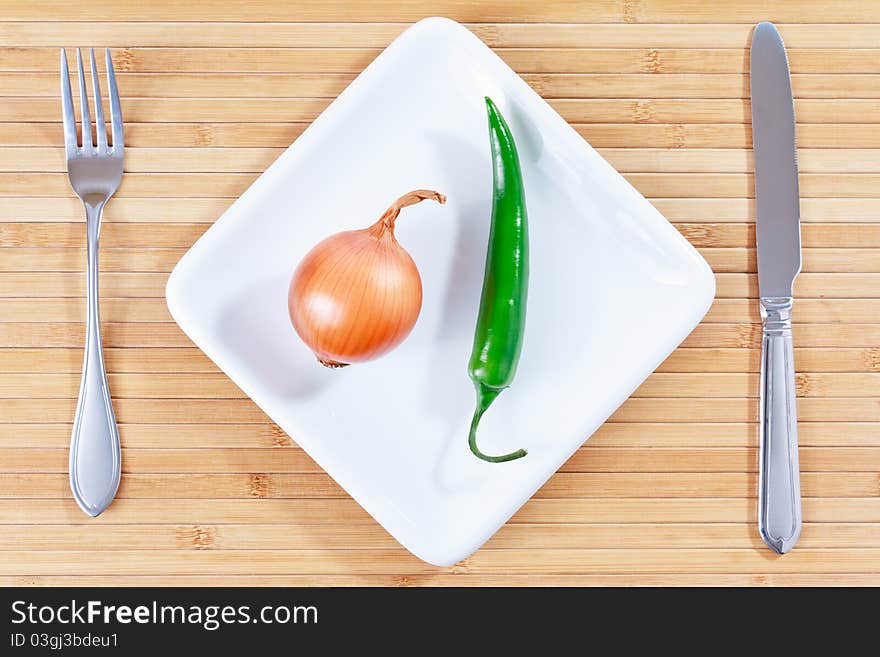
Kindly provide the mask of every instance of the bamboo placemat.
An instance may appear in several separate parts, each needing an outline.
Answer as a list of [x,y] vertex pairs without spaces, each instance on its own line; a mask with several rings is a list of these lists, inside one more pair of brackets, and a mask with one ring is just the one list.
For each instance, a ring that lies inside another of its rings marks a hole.
[[[0,6],[0,522],[0,584],[392,584],[880,584],[880,62],[880,4],[854,0],[704,3],[685,0],[350,2],[112,2],[3,2]],[[544,96],[699,248],[718,275],[717,300],[703,323],[614,416],[482,550],[453,568],[428,567],[399,546],[188,341],[169,316],[163,296],[166,277],[178,258],[383,47],[412,22],[433,13],[463,21]],[[804,271],[796,286],[795,330],[805,527],[797,549],[781,559],[765,548],[756,532],[757,376],[761,333],[756,298],[747,47],[754,22],[777,21],[789,51],[799,125]],[[82,210],[66,179],[58,93],[58,47],[112,47],[126,120],[126,177],[105,215],[102,237],[102,315],[107,364],[123,441],[124,475],[117,502],[96,520],[86,518],[71,499],[67,483],[67,449],[81,366],[84,312],[84,226]]]

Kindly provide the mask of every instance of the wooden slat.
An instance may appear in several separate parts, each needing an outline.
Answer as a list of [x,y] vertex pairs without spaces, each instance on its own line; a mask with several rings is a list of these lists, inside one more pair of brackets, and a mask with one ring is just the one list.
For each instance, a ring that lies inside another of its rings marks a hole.
[[[107,45],[128,52],[133,44],[143,47],[205,47],[287,48],[294,47],[325,49],[329,42],[340,48],[383,48],[410,25],[404,22],[375,22],[367,24],[328,21],[283,23],[254,20],[244,24],[208,21],[201,15],[196,23],[174,20],[125,22],[115,18],[111,22],[94,20],[91,24]],[[466,26],[490,46],[497,48],[585,48],[644,49],[648,43],[655,49],[732,49],[743,51],[748,45],[756,17],[747,23],[735,24],[714,22],[710,29],[694,29],[691,25],[671,22],[656,25],[635,23],[507,23],[467,22]],[[777,21],[789,51],[800,49],[875,49],[880,41],[880,24],[786,22]],[[81,36],[82,23],[73,21],[50,21],[46,22],[7,22],[0,25],[0,45],[22,47],[42,46],[61,47],[76,43]],[[125,62],[118,51],[114,61]]]
[[[880,311],[880,304],[870,299],[808,299],[799,301],[794,315],[797,321],[812,323],[875,323]],[[761,322],[757,303],[745,300],[717,299],[710,309],[703,322],[710,323],[729,323],[742,321]]]
[[[760,363],[760,349],[713,348],[709,349],[695,348],[683,348],[677,350],[658,367],[658,372],[758,372]],[[858,349],[836,348],[795,348],[795,356],[798,372],[873,372],[880,371],[880,349],[874,348]]]
[[[720,173],[627,173],[623,175],[646,197],[715,198],[754,198],[754,177],[750,174]],[[860,198],[873,198],[876,194],[876,187],[871,186],[880,183],[880,174],[812,174],[804,173],[799,175],[800,193],[803,198],[851,197]]]
[[[741,173],[754,171],[753,152],[749,149],[657,149],[615,148],[598,151],[620,172],[681,172],[688,173],[711,172]],[[880,149],[813,149],[801,148],[798,152],[798,167],[800,173],[870,173],[880,171]]]
[[[147,525],[108,525],[93,527],[49,525],[45,536],[35,537],[28,526],[6,525],[0,537],[0,550],[143,550],[314,549],[336,550],[347,549],[394,549],[397,543],[383,530],[375,525],[357,526],[313,526],[306,529],[294,525],[276,524],[227,525],[169,525],[154,527]],[[680,524],[536,525],[521,524],[504,526],[485,546],[490,549],[586,549],[658,547],[683,548],[720,547],[740,549],[762,547],[753,527],[743,524],[690,525]],[[803,549],[834,547],[876,548],[880,542],[880,525],[853,523],[809,523],[799,545]]]
[[[736,74],[748,73],[747,49],[722,49],[717,45],[712,48],[692,49],[662,47],[605,49],[601,48],[496,48],[496,52],[518,73],[603,73],[619,75],[624,74],[675,74],[688,73],[711,74]],[[787,51],[791,74],[859,74],[880,72],[880,67],[870,53],[844,48],[824,48],[802,49],[788,47]],[[10,70],[38,70],[42,59],[57,55],[52,49],[28,49],[11,56],[7,65]],[[174,70],[166,50],[137,50],[134,55],[139,65],[135,70]],[[171,50],[179,54],[178,65],[191,66],[196,70],[213,70],[209,56],[193,49]],[[246,57],[247,50],[230,50],[230,56]],[[282,53],[278,59],[292,58],[288,51],[276,51]],[[321,63],[316,66],[332,67],[332,63]],[[165,69],[159,68],[159,61],[167,64]],[[247,61],[246,66],[260,66]]]
[[[595,147],[670,148],[751,148],[751,126],[747,124],[674,122],[670,123],[619,123],[598,122],[586,124],[573,123],[574,128]],[[880,145],[880,136],[869,126],[857,123],[843,124],[820,124],[802,123],[797,126],[798,145],[802,148],[875,148]],[[4,124],[0,124],[0,135],[4,135]],[[21,138],[14,135],[3,140]]]
[[[136,374],[116,373],[109,375],[109,383],[115,399],[245,399],[245,395],[228,377],[219,373]],[[706,398],[757,397],[759,389],[758,374],[732,373],[711,374],[701,373],[655,373],[633,393],[633,398]],[[798,373],[797,392],[800,397],[880,397],[880,373]],[[69,399],[78,396],[80,378],[77,373],[55,374],[23,373],[7,373],[0,382],[0,398]]]
[[[139,423],[150,422],[198,423],[216,421],[235,423],[263,422],[267,417],[250,400],[222,399],[195,399],[176,400],[174,404],[159,400],[137,399],[118,399],[114,405],[118,421]],[[686,421],[711,422],[757,422],[757,405],[746,399],[653,399],[630,399],[613,414],[609,421],[642,422]],[[803,398],[798,405],[798,416],[805,421],[832,421],[844,417],[849,421],[875,421],[880,408],[880,398]],[[75,410],[75,399],[9,399],[4,401],[4,418],[11,422],[63,422],[72,417]]]
[[[744,99],[666,98],[629,99],[613,98],[549,98],[550,104],[568,121],[575,123],[724,123],[743,124],[750,122],[750,102]],[[210,98],[159,98],[125,97],[122,109],[126,119],[137,123],[194,121],[216,123],[237,123],[236,117],[246,116],[256,122],[305,122],[313,120],[330,104],[328,98]],[[880,108],[880,99],[811,99],[796,99],[795,110],[798,121],[805,124],[828,123],[874,124]],[[14,97],[5,99],[0,108],[0,122],[34,121],[41,123],[58,123],[57,99]]]
[[[829,298],[842,299],[846,298],[863,299],[880,297],[880,273],[804,273],[797,278],[794,290],[798,299]],[[11,298],[42,297],[71,297],[82,298],[85,294],[85,276],[72,276],[66,272],[0,272],[0,297]],[[164,273],[128,272],[106,272],[100,279],[100,295],[104,297],[132,297],[136,298],[163,297],[168,276]],[[716,275],[716,298],[724,299],[758,298],[758,283],[756,274],[720,273]]]
[[156,586],[179,587],[258,586],[291,587],[324,586],[353,587],[427,587],[538,586],[548,587],[629,586],[660,587],[681,586],[704,587],[754,587],[758,586],[809,587],[847,586],[852,587],[875,587],[880,585],[880,576],[871,573],[793,574],[658,574],[644,573],[636,575],[592,574],[539,575],[533,574],[478,575],[456,572],[441,572],[421,575],[409,574],[383,575],[227,575],[223,577],[191,575],[104,575],[0,576],[0,585],[13,587],[34,586],[72,587],[79,586]]
[[[42,298],[36,299],[0,299],[0,316],[11,322],[82,322],[85,317],[85,300],[71,297]],[[798,302],[796,317],[802,322],[821,324],[859,323],[866,324],[877,321],[880,305],[876,299],[803,299]],[[108,322],[170,322],[171,318],[164,300],[159,298],[123,299],[106,298],[101,300],[101,318]],[[732,324],[742,322],[761,322],[757,303],[749,299],[716,299],[703,322],[707,324]]]
[[[115,223],[212,223],[232,204],[232,199],[216,198],[180,198],[166,199],[120,198],[107,205],[102,221],[104,224]],[[47,198],[14,196],[0,197],[0,222],[65,222],[82,223],[84,219],[82,203],[74,196]],[[200,149],[167,149],[173,152],[179,152],[183,161],[191,160]],[[30,149],[15,148],[14,151],[29,151]],[[248,149],[233,149],[237,153]],[[188,151],[190,155],[184,155],[183,151]],[[136,153],[138,149],[128,149]],[[107,249],[102,249],[103,256]]]
[[[116,496],[121,499],[206,499],[346,497],[346,493],[325,473],[264,473],[166,474],[128,473]],[[561,472],[536,493],[536,499],[577,498],[617,498],[657,496],[667,498],[704,498],[756,496],[758,474],[735,472],[690,473],[640,472]],[[802,495],[809,497],[871,497],[880,495],[876,474],[868,472],[803,472]],[[69,479],[65,473],[17,473],[0,475],[0,496],[18,499],[64,499],[69,496]],[[0,537],[0,550],[5,542]]]
[[[44,323],[28,322],[0,322],[0,347],[25,347],[30,348],[57,347],[80,348],[84,342],[84,324],[71,322]],[[168,322],[104,322],[102,336],[105,347],[193,347],[192,343],[175,324]],[[872,347],[880,342],[880,324],[798,324],[794,336],[795,347]],[[683,347],[713,348],[756,348],[760,346],[761,328],[759,323],[719,324],[704,323],[697,327],[683,343]]]
[[[840,0],[833,5],[793,0],[779,0],[770,7],[761,0],[745,0],[712,7],[683,0],[645,0],[636,4],[619,0],[601,0],[590,3],[574,3],[557,0],[536,5],[528,0],[489,0],[479,3],[456,0],[438,0],[431,6],[434,12],[460,21],[545,22],[551,17],[559,22],[584,23],[754,23],[756,14],[777,22],[880,23],[880,10],[872,4],[851,0]],[[293,0],[282,5],[265,1],[239,5],[216,0],[203,1],[195,8],[166,1],[120,7],[111,0],[97,0],[90,4],[90,16],[97,20],[116,20],[139,21],[159,20],[198,21],[209,15],[213,21],[245,22],[258,18],[265,21],[332,21],[365,22],[381,20],[391,14],[399,21],[415,21],[425,16],[424,7],[416,3],[402,5],[386,0],[363,4],[337,0],[328,0],[319,6],[305,0]],[[6,20],[41,21],[80,20],[81,12],[63,0],[48,0],[40,6],[11,5]]]
[[[120,72],[153,73],[358,73],[381,52],[381,48],[359,47],[310,48],[296,47],[147,47],[112,48],[115,66]],[[579,47],[546,47],[542,48],[496,47],[496,51],[517,73],[604,73],[608,74],[657,73],[742,74],[748,72],[747,49],[722,49],[715,43],[712,48],[671,48],[667,47],[591,48]],[[855,50],[847,48],[789,48],[787,50],[792,74],[859,74],[880,73],[877,50]],[[30,47],[5,48],[0,54],[0,71],[40,72],[56,67],[58,54],[56,47]],[[313,30],[324,26],[301,25],[279,25],[278,30],[300,28],[302,39],[310,26]],[[591,29],[590,25],[560,27]],[[277,33],[269,33],[270,37],[277,38]],[[137,42],[144,43],[142,34]]]
[[[177,189],[185,190],[179,194],[184,198],[234,198],[239,196],[257,179],[254,173],[225,173],[221,174],[199,173],[174,174],[162,173],[132,173],[125,175],[117,193],[120,198],[131,197],[146,198],[161,197],[168,198],[168,189],[175,189],[173,181],[177,181]],[[67,175],[63,173],[6,173],[0,173],[0,196],[16,196],[40,193],[50,197],[70,197],[70,185]]]
[[[126,150],[125,165],[126,172],[152,173],[183,172],[252,172],[261,173],[283,152],[283,148],[169,148],[131,148]],[[3,171],[10,172],[66,172],[66,157],[63,148],[48,148],[10,147],[0,149]],[[216,206],[218,201],[211,199],[199,200],[190,202],[195,209],[205,206]],[[65,205],[65,217],[75,216],[76,212]],[[161,211],[155,206],[147,216],[155,217]],[[138,202],[125,204],[137,208]],[[212,222],[216,214],[205,219]],[[121,216],[122,211],[115,213]]]
[[[227,124],[205,123],[140,123],[126,122],[126,142],[134,147],[150,147],[159,142],[168,147],[202,147],[212,145],[219,147],[283,147],[289,145],[307,126],[302,123],[249,123]],[[575,128],[595,146],[619,146],[627,144],[646,147],[744,147],[750,144],[750,134],[745,127],[726,124],[693,126],[653,124],[574,124]],[[61,125],[6,122],[0,124],[0,144],[7,146],[28,146],[53,147],[61,133]],[[821,147],[834,138],[834,146],[855,148],[872,146],[869,133],[866,140],[865,130],[859,130],[859,126],[829,126],[816,125],[800,127],[799,135],[810,130],[814,138],[806,143],[800,135],[801,146]]]
[[[880,325],[870,324],[799,324],[793,334],[795,347],[872,347],[880,342]],[[695,347],[710,348],[715,346],[723,348],[760,347],[762,333],[760,323],[728,324],[713,324],[705,323],[698,326],[683,342],[683,347]]]
[[[245,191],[257,177],[255,173],[131,173],[124,177],[118,193],[120,198],[167,198],[169,186],[176,180],[186,191],[180,193],[182,198],[235,198]],[[656,198],[676,197],[683,198],[750,198],[754,196],[754,183],[752,174],[716,173],[626,173],[625,177],[645,196]],[[824,198],[838,196],[845,198],[875,198],[880,180],[879,173],[804,174],[800,174],[801,192],[804,198]],[[24,173],[0,172],[0,196],[30,196],[41,192],[50,197],[70,197],[69,181],[64,173]]]
[[[0,272],[0,296],[8,298],[47,297],[68,297],[82,298],[85,294],[85,276],[72,276],[68,273],[42,272]],[[162,273],[105,272],[99,279],[99,295],[105,297],[164,297],[164,288],[169,275]]]
[[[794,294],[798,299],[819,298],[874,298],[880,291],[880,273],[858,274],[854,273],[826,274],[805,273],[798,276],[794,286]],[[716,297],[720,299],[725,298],[758,298],[758,279],[756,274],[746,274],[718,273],[716,277]],[[126,289],[125,285],[120,282],[120,287]],[[0,274],[0,281],[4,280]]]
[[[123,449],[123,472],[128,473],[285,473],[317,473],[321,470],[300,448],[289,447],[281,449],[219,448],[189,449]],[[700,449],[659,448],[653,449],[607,447],[597,443],[588,442],[561,467],[561,472],[755,472],[757,468],[756,448],[723,448],[707,447]],[[829,471],[850,472],[873,472],[880,447],[804,447],[801,451],[801,469],[805,472]],[[68,449],[36,448],[20,448],[4,451],[0,471],[8,473],[65,473],[68,466]],[[258,474],[248,484],[253,497],[268,497],[268,492]],[[152,418],[158,422],[185,422],[185,418]],[[181,406],[192,409],[193,403],[181,402]],[[650,421],[647,416],[630,422]],[[120,403],[122,409],[130,403]]]
[[[82,322],[85,317],[85,300],[80,298],[0,299],[0,316],[11,321],[32,322],[54,321],[61,322]],[[158,298],[133,300],[129,299],[100,299],[101,319],[110,323],[133,322],[165,322],[172,321],[164,299]]]
[[[334,99],[356,76],[350,73],[204,73],[194,76],[187,74],[163,73],[128,73],[120,71],[117,77],[120,93],[125,99],[142,98],[319,98]],[[50,73],[26,73],[0,72],[1,97],[25,99],[36,99],[42,97],[58,97],[58,75]],[[855,90],[861,87],[858,81],[871,76],[854,76],[850,84]],[[857,97],[870,97],[870,91],[866,89],[862,94]],[[74,98],[78,98],[78,89],[74,86]],[[99,67],[99,74],[104,74],[103,67]],[[75,65],[72,57],[70,63]]]
[[[69,247],[9,247],[0,252],[0,272],[33,272],[37,271],[58,272],[76,272],[84,274],[86,258],[85,248]],[[101,248],[99,263],[100,271],[133,272],[170,272],[187,250],[183,248],[158,248],[143,247],[139,248]]]
[[[153,147],[160,143],[166,147],[287,147],[308,127],[306,123],[292,121],[289,117],[278,123],[256,122],[215,123],[193,122],[161,123],[132,121],[126,111],[125,133],[126,146],[141,147]],[[27,123],[24,118],[21,122],[0,122],[0,144],[15,146],[56,146],[63,137],[61,123]],[[191,116],[183,121],[193,121]]]
[[[200,373],[196,374],[109,374],[108,378],[114,398],[155,399],[246,399],[244,393],[227,377],[220,373]],[[79,391],[79,376],[74,373],[66,374],[6,374],[0,382],[0,398],[76,398]]]
[[[104,349],[108,373],[161,373],[218,372],[216,366],[196,348],[112,348]],[[743,348],[683,348],[676,351],[658,368],[658,372],[673,373],[702,372],[758,372],[760,350]],[[872,348],[795,348],[795,354],[799,372],[880,372],[880,349]],[[82,350],[75,348],[2,348],[0,352],[0,372],[79,373],[82,363]]]
[[[604,424],[590,440],[594,446],[647,447],[758,447],[758,423],[722,423],[718,422],[704,423],[691,422],[679,423],[620,423]],[[873,422],[864,423],[844,422],[801,422],[799,424],[799,440],[801,446],[871,446],[880,445],[880,424]]]
[[[802,248],[803,272],[837,272],[844,273],[875,272],[880,270],[880,255],[873,249]],[[755,248],[733,247],[725,247],[715,248],[709,247],[700,249],[701,253],[715,272],[722,273],[755,273],[758,268]]]
[[[261,173],[283,152],[284,148],[183,148],[166,147],[162,148],[131,148],[126,150],[126,172],[151,173],[183,172],[198,173],[231,172]],[[624,148],[600,148],[598,152],[622,173],[748,173],[754,170],[752,151],[748,149]],[[797,153],[800,173],[880,173],[880,149],[802,149]],[[63,148],[39,147],[35,148],[13,147],[0,147],[0,172],[66,172],[66,157]],[[196,207],[212,205],[216,200],[190,202]],[[76,215],[75,208],[65,206],[65,216]],[[127,206],[138,207],[138,203],[126,202]],[[158,208],[153,208],[151,215],[159,214]]]
[[[207,72],[194,76],[187,73],[120,73],[118,79],[121,92],[128,98],[298,98],[335,98],[354,78],[355,74],[334,72],[312,73],[273,72],[269,73]],[[739,73],[635,73],[624,75],[612,73],[531,73],[522,73],[522,78],[543,96],[556,99],[571,98],[635,98],[639,99],[680,98],[749,98],[748,77]],[[827,74],[792,74],[792,90],[796,99],[849,97],[855,99],[877,98],[880,94],[875,74]],[[55,97],[58,92],[58,79],[55,73],[15,72],[0,71],[0,97],[21,98]]]
[[[251,550],[198,551],[162,550],[114,551],[112,560],[97,552],[10,551],[4,554],[8,559],[0,562],[0,574],[16,574],[23,569],[51,574],[89,574],[98,569],[107,574],[137,574],[156,570],[171,574],[209,574],[220,570],[234,574],[280,574],[292,571],[317,574],[374,573],[431,573],[435,568],[417,559],[401,548],[393,550],[357,551],[341,551],[330,560],[318,550],[261,550],[257,560]],[[565,550],[561,549],[481,550],[456,567],[466,572],[503,574],[514,572],[528,572],[535,559],[540,556],[548,571],[556,573],[608,572],[613,573],[700,573],[715,568],[734,573],[776,572],[789,573],[822,573],[830,562],[837,572],[861,573],[871,570],[880,556],[880,550],[872,548],[831,548],[817,551],[802,549],[791,554],[789,559],[777,559],[769,563],[762,553],[753,549],[702,550],[698,549],[629,549]]]
[[[862,226],[855,224],[805,224],[801,227],[802,243],[806,248],[817,248],[829,245],[855,248],[880,246],[880,224],[870,224]],[[702,247],[751,246],[755,245],[754,224],[712,224],[678,223],[675,227],[697,247]]]
[[[757,423],[682,423],[616,422],[603,425],[590,439],[591,446],[642,448],[669,447],[756,447],[758,443]],[[123,443],[128,447],[145,449],[156,448],[194,448],[211,447],[234,448],[267,448],[290,447],[291,441],[278,426],[270,422],[250,424],[121,424],[119,428]],[[834,422],[801,422],[799,426],[799,443],[805,447],[880,447],[880,423]],[[65,448],[69,445],[71,425],[69,421],[61,423],[0,424],[0,447],[30,447]]]
[[[238,425],[234,424],[175,425],[165,424],[118,424],[121,439],[127,447],[142,448],[169,448],[169,436],[174,435],[174,448],[226,447],[268,448],[289,447],[291,441],[278,426],[270,422],[259,424]],[[37,447],[62,448],[69,445],[72,421],[63,423],[0,424],[0,448],[15,447]],[[871,436],[862,433],[863,442],[871,440]]]
[[[217,367],[196,348],[111,348],[104,349],[107,371],[113,373],[169,373],[218,372]],[[740,348],[679,348],[658,367],[658,372],[675,373],[700,372],[758,372],[760,349]],[[861,348],[819,348],[805,347],[795,349],[795,357],[800,372],[880,372],[880,349],[875,347]],[[79,372],[82,364],[82,350],[77,348],[0,348],[0,372],[32,372],[49,374]]]
[[[188,118],[178,122],[142,122],[126,121],[126,145],[148,148],[161,144],[165,147],[215,147],[284,148],[295,140],[307,126],[307,122],[293,122],[288,118],[276,122],[222,123],[207,122],[187,123]],[[643,123],[621,122],[571,122],[574,128],[595,147],[672,148],[751,148],[751,134],[749,124],[666,122]],[[880,147],[880,135],[872,128],[873,124],[853,122],[841,124],[799,124],[797,134],[800,148],[843,148],[856,149]],[[0,122],[0,145],[54,147],[63,139],[60,122],[50,123]]]
[[[156,322],[102,322],[102,341],[105,348],[120,347],[194,347],[192,343],[176,324]],[[0,347],[28,347],[32,348],[51,347],[82,347],[85,339],[85,324],[75,323],[23,323],[0,323]]]
[[[102,254],[105,248],[189,248],[204,232],[209,226],[202,224],[162,224],[151,227],[147,224],[133,223],[110,223],[102,225],[101,236]],[[50,244],[53,248],[64,247],[82,248],[85,238],[85,221],[74,223],[0,223],[0,246],[37,247]]]
[[[212,223],[230,206],[234,199],[220,198],[120,198],[109,204],[103,220],[108,223]],[[650,197],[651,202],[671,221],[686,223],[751,223],[755,221],[754,200],[749,198],[684,198]],[[82,223],[82,205],[78,199],[69,194],[65,197],[41,198],[22,196],[0,196],[0,222],[63,222]],[[801,221],[809,223],[880,223],[880,198],[819,198],[802,198],[801,207]],[[188,151],[190,155],[181,155],[181,161],[193,161],[201,150],[211,151],[215,149],[155,149],[154,152],[174,152]],[[234,154],[243,149],[216,149]],[[14,148],[15,152],[29,149]]]
[[[741,397],[748,398],[757,397],[760,387],[758,374],[679,374],[657,373],[652,376],[633,393],[634,398],[664,398],[677,397],[694,398],[715,397],[722,398]],[[799,397],[880,397],[880,373],[807,373],[799,372],[796,379],[797,393]],[[69,382],[64,390],[68,391],[70,387]]]
[[[353,3],[342,0],[328,0],[319,6],[305,0],[294,0],[280,6],[264,0],[243,6],[216,0],[203,1],[198,7],[185,7],[168,1],[139,6],[116,7],[108,0],[97,0],[90,5],[90,16],[95,20],[129,21],[160,20],[198,21],[207,16],[218,22],[246,22],[257,17],[261,20],[285,22],[298,21],[308,22],[313,21],[368,22],[382,19],[391,14],[399,21],[411,22],[424,17],[424,8],[416,3],[399,6],[387,1],[372,3]],[[460,0],[439,0],[431,8],[439,15],[449,16],[462,21],[478,18],[482,20],[504,22],[543,22],[549,14],[564,22],[616,22],[624,18],[624,5],[622,0],[600,0],[587,6],[555,0],[539,8],[527,0],[513,0],[509,2],[494,0],[477,4]],[[82,13],[63,0],[48,0],[40,8],[13,5],[7,12],[6,20],[45,21],[79,20]],[[867,19],[873,12],[858,12]]]
[[[110,248],[156,247],[161,248],[189,248],[204,232],[208,226],[204,224],[164,224],[116,223],[102,226],[101,243]],[[45,244],[54,247],[66,247],[81,248],[84,240],[85,223],[26,222],[22,223],[0,223],[0,247],[38,247]],[[880,223],[863,225],[853,223],[819,224],[806,224],[802,225],[802,243],[807,248],[822,248],[832,245],[838,248],[860,248],[880,246]],[[754,247],[754,225],[733,223],[715,224],[682,222],[675,225],[697,248],[736,247]],[[208,179],[199,182],[207,189],[210,183]],[[660,183],[650,181],[637,181],[644,185]],[[146,181],[148,186],[156,185],[160,181]],[[744,182],[735,181],[735,184],[746,186]],[[675,181],[683,186],[686,180]],[[141,174],[149,177],[156,174]],[[629,174],[634,178],[640,174]],[[669,176],[685,174],[664,174]]]
[[[557,99],[612,98],[658,99],[663,98],[681,99],[740,98],[749,99],[748,75],[734,74],[652,73],[615,74],[569,73],[523,73],[522,78],[544,97]],[[812,74],[792,75],[792,92],[795,99],[837,98],[844,97],[857,99],[878,97],[877,78],[871,74],[838,74],[832,75]],[[324,86],[316,85],[318,93],[332,84],[335,80],[328,80]],[[290,83],[291,88],[304,83],[297,80]]]
[[[122,372],[159,373],[190,372],[218,372],[217,367],[197,348],[111,348],[104,349],[107,372],[113,373]],[[0,372],[38,372],[45,373],[80,372],[82,365],[82,349],[37,348],[23,349],[0,349]]]
[[847,0],[836,3],[833,9],[829,11],[819,2],[803,2],[796,0],[778,0],[769,5],[761,0],[741,0],[714,7],[682,0],[644,0],[634,5],[624,4],[623,21],[628,22],[661,23],[672,22],[714,23],[723,22],[737,22],[754,23],[754,15],[765,15],[767,20],[782,22],[789,20],[795,22],[810,22],[815,20],[831,23],[847,23],[874,22],[880,10],[874,7],[869,8],[855,0]]
[[[92,526],[127,524],[160,524],[269,523],[281,521],[294,524],[372,524],[372,519],[353,499],[326,499],[179,500],[171,506],[164,500],[117,500],[108,511],[93,519],[86,517],[73,500],[0,500],[0,524],[20,524],[40,526],[47,524],[87,525]],[[570,523],[584,524],[681,523],[756,523],[756,503],[750,498],[698,499],[630,498],[605,500],[600,504],[590,499],[532,499],[511,518],[510,524],[547,524]],[[804,517],[807,522],[860,523],[880,523],[880,498],[829,498],[804,498]]]

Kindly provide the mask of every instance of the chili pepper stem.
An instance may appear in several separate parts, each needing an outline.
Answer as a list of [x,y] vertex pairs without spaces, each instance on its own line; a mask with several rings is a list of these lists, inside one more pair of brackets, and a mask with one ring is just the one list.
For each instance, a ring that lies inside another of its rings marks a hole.
[[495,463],[507,462],[521,458],[527,455],[527,450],[521,449],[504,455],[496,456],[487,455],[481,452],[476,443],[476,433],[481,417],[487,409],[503,389],[496,389],[487,387],[477,383],[476,385],[477,401],[475,410],[471,424],[469,434],[469,446],[473,454],[484,461]]

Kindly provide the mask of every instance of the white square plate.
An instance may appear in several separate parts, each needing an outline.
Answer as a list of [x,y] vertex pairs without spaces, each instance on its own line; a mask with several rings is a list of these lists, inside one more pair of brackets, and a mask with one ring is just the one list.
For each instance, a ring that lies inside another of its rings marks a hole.
[[[167,285],[167,302],[174,318],[197,345],[364,508],[410,551],[432,564],[449,564],[464,558],[486,541],[572,454],[691,331],[707,311],[714,296],[714,275],[695,249],[518,76],[468,30],[450,20],[434,18],[415,24],[386,49],[180,260]],[[380,360],[336,370],[324,369],[292,330],[287,311],[287,288],[296,265],[311,247],[330,233],[369,226],[400,194],[415,188],[433,188],[449,196],[445,207],[428,202],[404,211],[397,224],[397,239],[411,254],[423,275],[424,303],[416,328],[401,346]],[[506,464],[487,464],[470,455],[466,436],[475,398],[466,370],[476,321],[489,226],[491,181],[485,95],[493,98],[512,127],[522,162],[530,222],[531,270],[526,336],[516,381],[489,409],[478,432],[481,449],[492,454],[526,447],[529,456]]]

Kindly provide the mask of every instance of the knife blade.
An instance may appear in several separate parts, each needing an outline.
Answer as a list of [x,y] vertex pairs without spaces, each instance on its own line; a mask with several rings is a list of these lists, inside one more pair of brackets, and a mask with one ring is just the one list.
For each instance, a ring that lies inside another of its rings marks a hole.
[[793,283],[801,267],[798,179],[794,107],[787,56],[781,36],[772,23],[762,22],[754,29],[750,53],[750,74],[756,206],[756,226],[759,290],[763,331],[761,370],[758,520],[760,534],[767,545],[782,555],[791,550],[802,532],[798,453],[795,375],[792,336]]
[[755,27],[750,56],[750,69],[757,225],[759,287],[761,297],[791,297],[793,282],[801,267],[798,176],[795,135],[795,120],[788,61],[781,37],[773,24],[764,22]]

